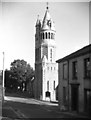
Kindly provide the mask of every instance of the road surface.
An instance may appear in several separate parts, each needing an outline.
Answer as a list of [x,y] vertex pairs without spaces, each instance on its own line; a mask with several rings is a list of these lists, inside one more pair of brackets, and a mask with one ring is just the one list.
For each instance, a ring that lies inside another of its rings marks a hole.
[[[9,116],[11,118],[61,118],[59,119],[68,118],[77,118],[77,115],[70,114],[66,114],[62,112],[61,113],[58,107],[58,104],[51,103],[47,102],[40,101],[33,99],[18,98],[16,97],[6,97],[5,100],[6,98],[6,102],[4,104],[2,114],[3,112],[3,117]],[[11,112],[11,115],[9,114],[7,110],[5,111],[7,112],[6,114],[4,109],[5,107],[9,109],[14,112]],[[9,115],[7,115],[8,113]],[[16,117],[15,115],[16,113]],[[79,116],[78,118],[80,118]]]

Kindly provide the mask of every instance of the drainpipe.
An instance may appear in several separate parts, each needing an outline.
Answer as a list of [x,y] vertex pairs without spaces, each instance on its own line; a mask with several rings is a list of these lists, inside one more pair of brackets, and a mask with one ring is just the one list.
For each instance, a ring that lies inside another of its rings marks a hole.
[[3,54],[3,86],[2,84],[3,88],[3,91],[2,89],[3,95],[3,99],[4,101],[5,92],[5,88],[4,81],[5,77],[4,64],[4,51]]
[[69,110],[69,60],[67,60],[68,66],[68,112]]

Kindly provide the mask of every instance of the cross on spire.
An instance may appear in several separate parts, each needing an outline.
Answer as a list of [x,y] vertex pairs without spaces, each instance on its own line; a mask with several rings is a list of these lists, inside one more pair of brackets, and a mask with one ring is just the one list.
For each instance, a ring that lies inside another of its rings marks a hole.
[[47,6],[46,9],[48,10],[49,9],[48,5],[50,4],[47,2]]

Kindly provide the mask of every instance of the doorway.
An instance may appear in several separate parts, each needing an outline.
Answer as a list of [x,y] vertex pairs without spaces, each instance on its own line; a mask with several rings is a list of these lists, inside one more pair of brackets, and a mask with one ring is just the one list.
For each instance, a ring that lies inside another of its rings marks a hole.
[[71,85],[71,107],[72,111],[78,111],[78,85]]
[[52,94],[48,91],[47,90],[45,96],[46,94],[46,101],[50,101],[50,94]]
[[[91,90],[89,89],[84,89],[84,111],[89,113],[90,112],[91,112]],[[91,114],[91,113],[90,113],[90,114]]]

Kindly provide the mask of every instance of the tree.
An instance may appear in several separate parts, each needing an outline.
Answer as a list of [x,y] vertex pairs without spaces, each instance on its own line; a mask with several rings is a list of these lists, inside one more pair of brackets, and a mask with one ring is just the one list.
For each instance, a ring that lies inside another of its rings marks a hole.
[[23,60],[21,60],[17,59],[19,60],[14,60],[11,64],[10,70],[12,74],[11,73],[11,78],[13,78],[18,84],[17,83],[17,88],[21,88],[20,89],[25,91],[26,90],[26,86],[29,81],[31,80],[34,75],[34,73],[33,68],[29,65],[31,64],[27,64],[27,62]]
[[16,89],[17,89],[17,80],[13,77],[13,73],[9,70],[6,69],[5,72],[5,85],[6,91],[9,91],[13,89],[13,90]]

